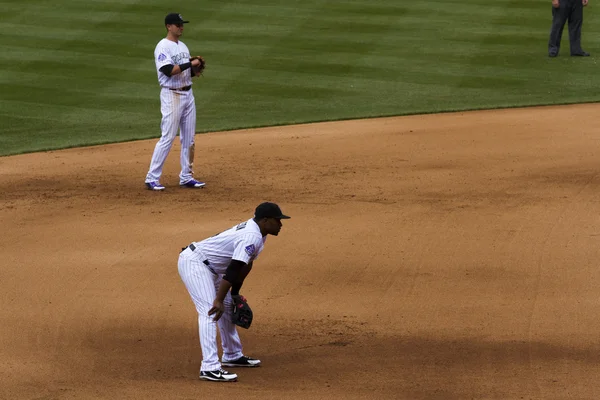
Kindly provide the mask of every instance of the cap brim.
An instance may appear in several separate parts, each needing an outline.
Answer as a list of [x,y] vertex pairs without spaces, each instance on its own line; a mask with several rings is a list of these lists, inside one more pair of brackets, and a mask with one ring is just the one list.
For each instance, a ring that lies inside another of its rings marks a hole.
[[282,215],[275,218],[279,219],[290,219],[291,217],[284,215]]

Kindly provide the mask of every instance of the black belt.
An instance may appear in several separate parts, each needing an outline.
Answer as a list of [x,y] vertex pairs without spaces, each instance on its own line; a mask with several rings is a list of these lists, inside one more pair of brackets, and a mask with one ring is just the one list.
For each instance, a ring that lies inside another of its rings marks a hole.
[[[192,244],[191,243],[188,247],[193,251],[197,250],[196,249],[196,247]],[[210,264],[208,260],[203,260],[203,263],[208,266],[210,266]]]
[[188,91],[190,90],[192,86],[190,85],[191,86],[187,86],[180,88],[169,88],[170,90],[177,91]]

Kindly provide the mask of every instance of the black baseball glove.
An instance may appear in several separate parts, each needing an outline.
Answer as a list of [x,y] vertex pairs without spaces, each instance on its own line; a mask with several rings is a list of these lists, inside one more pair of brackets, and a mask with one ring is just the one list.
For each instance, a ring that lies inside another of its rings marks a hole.
[[243,328],[248,329],[252,323],[253,317],[253,313],[250,307],[247,302],[246,298],[240,295],[232,296],[233,301],[233,305],[232,322],[237,325]]

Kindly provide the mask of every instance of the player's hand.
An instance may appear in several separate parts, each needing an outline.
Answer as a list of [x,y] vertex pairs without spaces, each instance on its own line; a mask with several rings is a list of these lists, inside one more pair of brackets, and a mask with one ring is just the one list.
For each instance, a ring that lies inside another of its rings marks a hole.
[[239,295],[231,295],[232,299],[234,302],[245,301],[245,298],[241,295],[237,294]]
[[587,6],[588,4],[588,0],[582,0],[582,2],[583,6]]
[[199,62],[201,61],[197,59],[194,59],[191,61],[191,65],[194,66],[199,66],[201,62]]
[[219,320],[225,311],[225,307],[223,303],[224,302],[218,301],[216,298],[213,303],[213,307],[209,310],[208,314],[209,316],[214,314],[213,320],[215,321],[215,322]]
[[[552,6],[555,8],[559,8],[560,4],[559,0],[552,0]],[[586,2],[588,1],[586,0],[581,0]]]

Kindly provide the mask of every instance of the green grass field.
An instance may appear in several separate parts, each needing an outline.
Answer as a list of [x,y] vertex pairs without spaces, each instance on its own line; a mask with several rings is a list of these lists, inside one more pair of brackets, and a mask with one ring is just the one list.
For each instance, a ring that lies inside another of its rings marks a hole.
[[584,11],[583,46],[593,57],[575,58],[568,57],[568,34],[565,28],[561,57],[549,60],[546,48],[551,19],[550,0],[482,0],[401,2],[396,0],[355,0],[339,1],[293,0],[195,1],[181,0],[178,10],[169,8],[162,0],[30,0],[26,1],[0,1],[0,123],[0,155],[155,137],[160,136],[159,92],[153,58],[154,45],[165,35],[163,19],[168,12],[177,11],[190,21],[182,38],[193,54],[202,54],[209,64],[204,77],[196,80],[195,93],[198,112],[197,132],[317,121],[485,108],[600,101],[600,79],[595,61],[600,58],[600,31],[593,2]]

